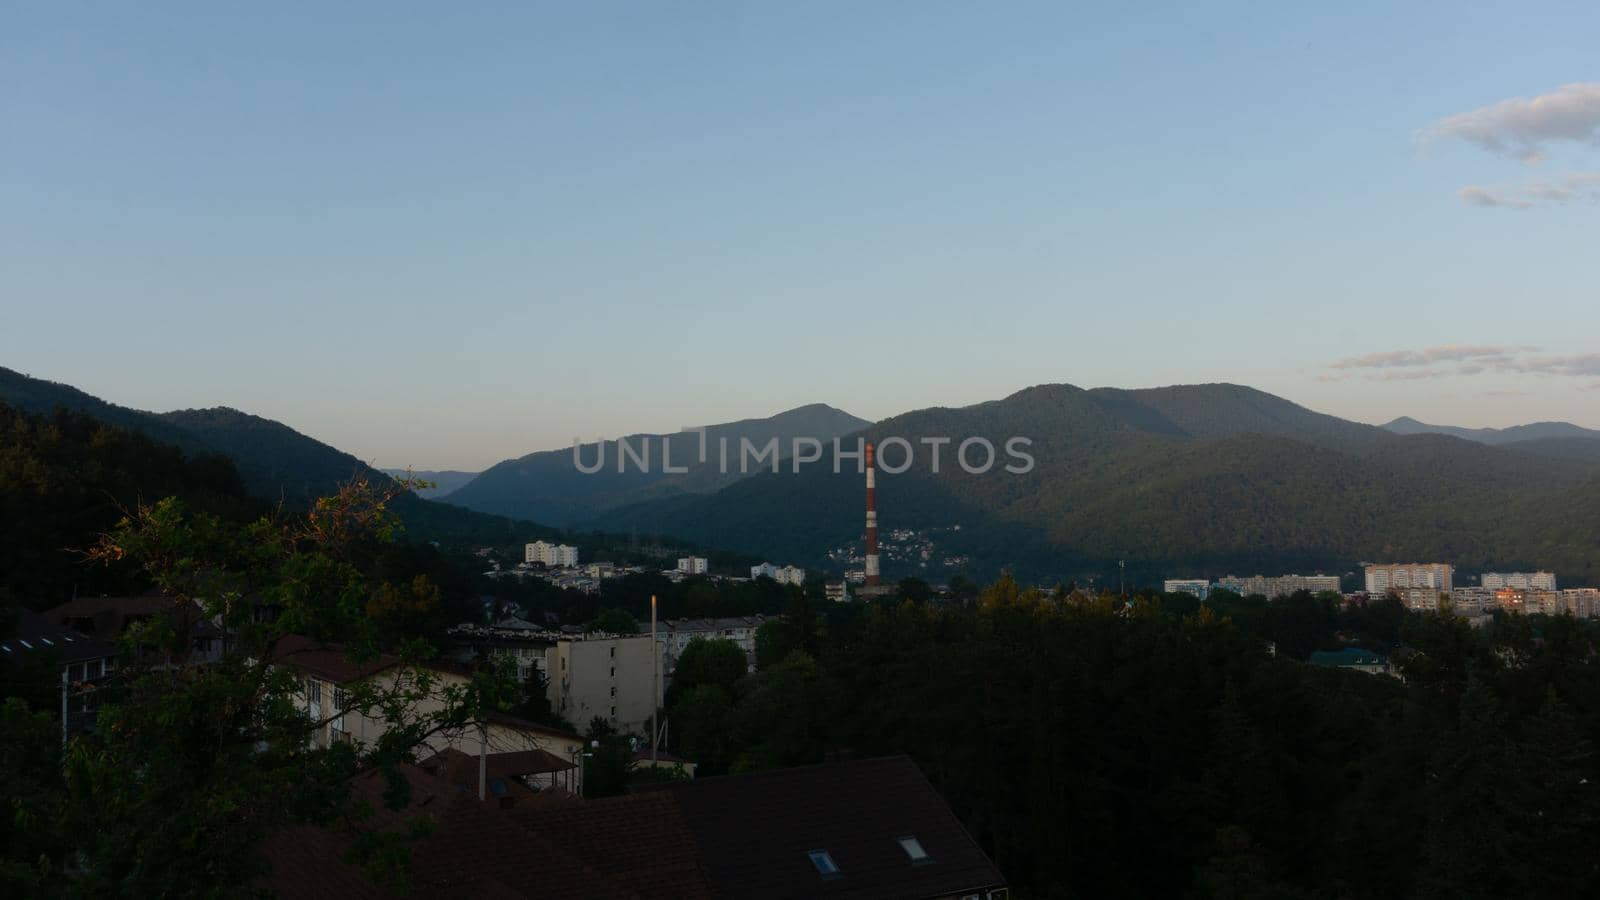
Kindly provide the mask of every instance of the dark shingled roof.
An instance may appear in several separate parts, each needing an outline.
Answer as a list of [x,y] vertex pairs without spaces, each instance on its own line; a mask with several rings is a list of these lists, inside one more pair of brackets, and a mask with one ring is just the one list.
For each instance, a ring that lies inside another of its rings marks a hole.
[[[730,900],[830,897],[888,900],[962,895],[1005,885],[1004,878],[910,758],[901,756],[669,783],[652,791],[672,795],[695,840],[716,896]],[[822,879],[807,855],[814,850],[826,850],[840,869],[837,878]],[[915,837],[929,855],[927,861],[915,865],[897,841],[902,836]]]

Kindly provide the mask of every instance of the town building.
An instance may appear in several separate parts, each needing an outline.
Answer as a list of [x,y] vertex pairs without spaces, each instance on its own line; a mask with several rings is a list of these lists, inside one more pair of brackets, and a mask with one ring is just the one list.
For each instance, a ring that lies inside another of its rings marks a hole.
[[603,719],[619,732],[648,734],[650,720],[660,702],[660,691],[664,690],[664,679],[652,676],[656,655],[650,636],[645,635],[592,635],[562,638],[547,652],[548,696],[555,713],[583,729],[594,717]]
[[1163,591],[1168,594],[1179,593],[1187,593],[1204,600],[1210,588],[1210,582],[1204,579],[1170,579],[1163,582]]
[[524,562],[528,564],[540,563],[548,567],[574,567],[578,565],[579,557],[577,548],[573,546],[556,544],[541,540],[526,544]]
[[115,650],[109,642],[91,637],[22,608],[18,612],[9,637],[0,640],[0,675],[6,674],[7,667],[24,665],[32,660],[47,660],[53,657],[58,665],[64,708],[63,734],[84,732],[93,729],[98,702],[96,693],[115,669]]
[[848,579],[839,581],[830,581],[824,584],[824,591],[826,599],[835,602],[847,602],[852,599]]
[[[417,688],[419,675],[424,672],[435,688],[411,704],[414,715],[424,715],[445,709],[444,692],[465,690],[471,677],[466,670],[444,662],[415,668],[387,654],[359,663],[352,661],[342,648],[324,645],[296,634],[282,637],[271,650],[271,664],[295,670],[303,677],[297,699],[316,727],[309,740],[315,746],[325,747],[339,741],[372,744],[391,727],[376,709],[369,715],[347,705],[352,687],[365,683],[380,691]],[[574,764],[563,773],[562,790],[581,792],[581,757],[586,745],[580,736],[495,712],[484,722],[435,732],[425,739],[420,756],[428,757],[453,749],[476,759],[480,754],[541,750]]]
[[1407,564],[1370,564],[1365,567],[1365,586],[1369,594],[1381,595],[1392,590],[1408,588],[1427,588],[1447,592],[1453,589],[1453,566],[1443,563],[1433,563],[1423,564],[1411,563]]
[[778,570],[774,578],[780,584],[803,586],[807,574],[805,569],[789,565],[787,565]]
[[1374,674],[1393,674],[1394,668],[1387,659],[1380,655],[1364,649],[1353,647],[1346,647],[1336,651],[1314,651],[1309,658],[1309,663],[1314,666],[1345,669]]
[[751,579],[756,579],[762,577],[766,577],[776,579],[780,568],[769,562],[764,562],[750,568],[750,575]]
[[1480,581],[1482,587],[1493,590],[1508,588],[1524,590],[1536,590],[1553,591],[1557,590],[1557,579],[1553,572],[1541,571],[1539,572],[1515,572],[1503,573],[1487,572],[1482,574]]
[[1243,596],[1257,595],[1272,599],[1290,595],[1303,590],[1315,593],[1323,591],[1340,591],[1340,577],[1323,575],[1303,576],[1292,574],[1272,577],[1260,575],[1246,577],[1226,576],[1216,581],[1215,588],[1228,590]]
[[708,560],[703,557],[691,557],[678,558],[676,570],[680,573],[688,575],[702,575],[708,572]]

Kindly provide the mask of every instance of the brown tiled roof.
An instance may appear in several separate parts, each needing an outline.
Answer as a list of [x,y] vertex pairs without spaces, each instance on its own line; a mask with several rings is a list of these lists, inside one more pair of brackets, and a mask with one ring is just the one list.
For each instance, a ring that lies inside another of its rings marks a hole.
[[[485,759],[487,776],[514,779],[526,775],[547,774],[575,768],[574,764],[542,750],[534,749],[524,751],[489,753]],[[454,783],[477,783],[479,760],[478,756],[448,747],[421,763],[422,768]]]
[[[638,900],[642,896],[626,889],[499,812],[414,766],[404,765],[399,769],[412,787],[411,805],[399,812],[383,809],[381,799],[386,783],[374,773],[355,780],[353,790],[369,799],[375,808],[374,826],[393,827],[422,817],[433,820],[435,829],[411,846],[410,882],[413,896],[483,900],[499,898],[598,898],[602,900]],[[308,826],[299,826],[278,832],[263,845],[271,870],[265,886],[281,897],[297,900],[389,897],[396,893],[379,888],[362,869],[343,858],[352,842],[345,832]]]
[[537,835],[642,896],[667,900],[707,900],[713,896],[696,843],[674,797],[662,791],[560,805],[514,808],[509,815]]
[[335,683],[346,684],[357,681],[397,665],[398,658],[388,655],[381,655],[374,659],[359,664],[351,660],[342,648],[322,644],[301,635],[286,635],[278,640],[270,652],[270,659],[275,663],[290,666]]
[[505,725],[512,728],[539,733],[583,743],[584,739],[578,734],[566,730],[543,725],[501,712],[490,712],[488,718],[490,722]]

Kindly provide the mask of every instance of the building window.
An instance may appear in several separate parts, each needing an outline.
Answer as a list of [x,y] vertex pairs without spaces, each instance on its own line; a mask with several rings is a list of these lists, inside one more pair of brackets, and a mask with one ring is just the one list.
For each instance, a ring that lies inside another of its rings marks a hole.
[[610,676],[615,679],[616,676],[616,669],[614,666],[610,668]]
[[808,853],[808,857],[820,876],[825,879],[832,879],[840,877],[841,873],[837,865],[827,850],[815,850]]
[[314,678],[308,678],[306,684],[306,689],[308,700],[314,703],[321,703],[321,682]]
[[610,689],[610,697],[615,698],[617,694],[617,689],[614,685]]
[[913,864],[930,862],[931,858],[915,836],[903,836],[898,839],[898,843],[905,852]]
[[617,710],[616,706],[610,706],[610,717],[615,719],[617,715]]
[[615,645],[609,648],[611,658],[615,658],[616,649]]

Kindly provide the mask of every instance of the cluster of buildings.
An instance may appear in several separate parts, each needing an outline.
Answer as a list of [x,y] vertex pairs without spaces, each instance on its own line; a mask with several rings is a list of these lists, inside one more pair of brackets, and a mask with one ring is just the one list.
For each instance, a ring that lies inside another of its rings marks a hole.
[[[1568,614],[1583,618],[1600,618],[1600,588],[1559,589],[1556,575],[1550,571],[1482,572],[1477,585],[1456,585],[1457,575],[1451,563],[1368,563],[1364,567],[1364,592],[1344,595],[1349,598],[1396,595],[1408,609],[1423,611],[1447,610],[1480,624],[1496,611],[1549,615]],[[1166,593],[1189,593],[1204,600],[1211,590],[1226,589],[1245,596],[1259,595],[1274,599],[1301,591],[1340,591],[1340,579],[1336,576],[1307,576],[1289,575],[1269,577],[1259,575],[1246,578],[1228,576],[1213,582],[1202,579],[1169,579],[1162,584]]]
[[779,567],[769,562],[764,562],[750,568],[750,576],[752,580],[763,577],[771,578],[780,584],[800,586],[804,584],[807,573],[805,569],[789,565]]
[[565,568],[576,567],[579,563],[579,550],[573,546],[553,543],[540,540],[525,545],[524,563],[529,565],[537,563],[552,568]]
[[1258,595],[1273,598],[1290,595],[1303,590],[1315,593],[1325,591],[1339,591],[1341,585],[1339,576],[1318,575],[1304,576],[1292,574],[1276,576],[1257,575],[1246,577],[1227,575],[1214,582],[1203,579],[1170,579],[1163,582],[1164,593],[1187,593],[1204,600],[1212,590],[1227,590],[1242,596]]

